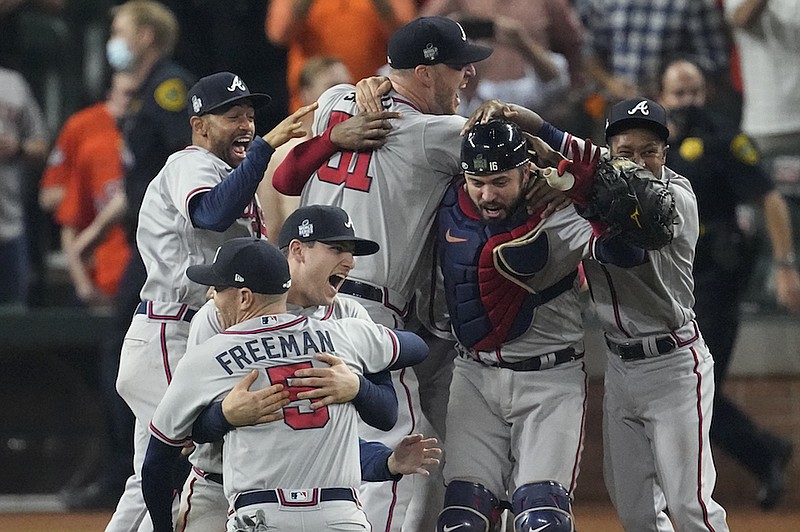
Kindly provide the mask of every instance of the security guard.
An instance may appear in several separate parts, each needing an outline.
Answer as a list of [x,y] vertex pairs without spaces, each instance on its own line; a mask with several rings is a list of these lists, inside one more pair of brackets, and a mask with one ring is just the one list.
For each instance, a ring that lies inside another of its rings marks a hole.
[[776,270],[777,299],[781,305],[794,312],[800,311],[800,280],[795,263],[791,229],[786,201],[775,189],[770,178],[759,165],[759,153],[750,139],[731,125],[724,124],[704,109],[706,94],[705,78],[699,67],[690,60],[682,58],[667,64],[661,77],[660,103],[670,111],[670,148],[666,165],[690,179],[697,198],[701,232],[696,248],[694,271],[697,320],[715,361],[716,394],[710,435],[714,444],[719,445],[761,480],[758,501],[766,511],[779,503],[785,491],[785,470],[792,452],[792,446],[788,441],[757,427],[722,391],[740,321],[740,300],[752,269],[753,244],[738,227],[736,208],[739,204],[756,203],[762,206],[771,243]]

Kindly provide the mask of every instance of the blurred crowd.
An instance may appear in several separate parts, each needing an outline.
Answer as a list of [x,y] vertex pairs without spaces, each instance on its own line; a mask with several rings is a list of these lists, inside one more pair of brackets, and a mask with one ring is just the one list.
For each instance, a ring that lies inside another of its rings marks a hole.
[[[708,108],[752,137],[772,178],[789,201],[797,228],[800,179],[798,97],[798,8],[795,0],[750,1],[690,0],[664,2],[573,0],[536,1],[420,0],[347,1],[235,0],[229,2],[195,1],[163,1],[178,19],[172,59],[197,78],[222,69],[240,73],[253,89],[271,94],[273,103],[257,115],[257,130],[262,134],[302,103],[301,72],[309,57],[322,56],[340,59],[345,67],[342,79],[356,80],[379,71],[385,62],[385,44],[392,31],[417,15],[447,15],[460,20],[471,39],[491,44],[497,52],[477,70],[477,76],[462,90],[460,113],[466,116],[488,97],[533,107],[554,124],[585,136],[599,138],[607,106],[635,94],[658,96],[660,72],[667,61],[686,54],[703,69],[708,81]],[[9,278],[18,279],[13,292],[0,296],[0,304],[39,306],[106,303],[115,291],[109,276],[92,280],[93,258],[84,248],[80,257],[60,252],[65,244],[62,228],[71,226],[74,239],[94,217],[83,208],[81,221],[59,212],[61,197],[44,170],[58,163],[57,136],[73,113],[97,102],[125,96],[114,89],[106,46],[110,32],[110,11],[116,2],[100,0],[4,0],[0,2],[0,64],[3,68],[0,131],[3,199],[0,205],[0,244]],[[763,307],[770,299],[761,295],[772,281],[764,264],[757,268],[748,301]],[[748,236],[760,231],[750,206],[742,206],[738,216]],[[124,120],[125,102],[117,99],[114,121]],[[124,250],[115,260],[125,262]],[[92,195],[84,189],[77,196]]]

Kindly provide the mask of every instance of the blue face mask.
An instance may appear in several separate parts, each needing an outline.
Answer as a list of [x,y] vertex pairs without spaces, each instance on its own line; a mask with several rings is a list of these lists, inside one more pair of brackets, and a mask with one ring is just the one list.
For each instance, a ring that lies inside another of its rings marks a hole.
[[117,37],[111,39],[107,42],[106,51],[107,59],[111,67],[116,71],[121,71],[125,70],[131,66],[134,58],[133,54],[130,50],[126,41],[124,38]]

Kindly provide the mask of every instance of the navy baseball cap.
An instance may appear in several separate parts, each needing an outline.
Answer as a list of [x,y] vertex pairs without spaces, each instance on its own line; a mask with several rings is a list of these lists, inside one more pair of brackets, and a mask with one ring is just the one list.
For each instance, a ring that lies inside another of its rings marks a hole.
[[459,23],[449,18],[438,16],[417,18],[398,29],[390,38],[388,44],[388,62],[391,67],[397,69],[409,69],[421,65],[445,64],[458,67],[486,59],[493,53],[492,48],[468,42],[465,32]]
[[188,91],[187,99],[189,116],[201,116],[243,99],[248,99],[256,109],[269,103],[272,99],[269,95],[261,93],[251,93],[240,77],[230,72],[218,72],[202,78]]
[[283,294],[289,289],[291,282],[287,259],[277,247],[265,240],[248,237],[230,239],[219,247],[211,264],[189,266],[186,271],[187,277],[196,283],[208,286],[248,288],[257,294]]
[[297,209],[287,218],[282,227],[278,238],[279,248],[289,247],[290,242],[295,239],[305,242],[321,242],[325,243],[344,242],[352,242],[355,246],[353,255],[358,256],[371,255],[377,252],[380,247],[378,243],[367,239],[356,237],[352,222],[346,212],[339,207],[326,205],[308,205]]
[[669,132],[667,124],[667,111],[663,106],[652,100],[641,97],[620,102],[613,106],[607,119],[605,128],[606,142],[613,136],[629,129],[639,128],[651,130],[666,143],[669,136]]

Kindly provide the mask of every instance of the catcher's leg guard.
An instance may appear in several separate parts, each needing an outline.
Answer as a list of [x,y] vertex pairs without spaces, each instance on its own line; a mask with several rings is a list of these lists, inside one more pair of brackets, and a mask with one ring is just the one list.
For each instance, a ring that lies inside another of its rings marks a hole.
[[503,507],[500,501],[490,491],[480,484],[463,481],[451,481],[446,490],[444,508],[440,513],[437,523],[437,532],[449,532],[456,529],[460,532],[495,532]]
[[512,498],[512,511],[515,516],[514,522],[515,532],[530,532],[538,530],[547,530],[547,532],[574,532],[574,525],[571,510],[571,502],[568,492],[561,484],[551,481],[545,481],[522,485],[514,492]]

